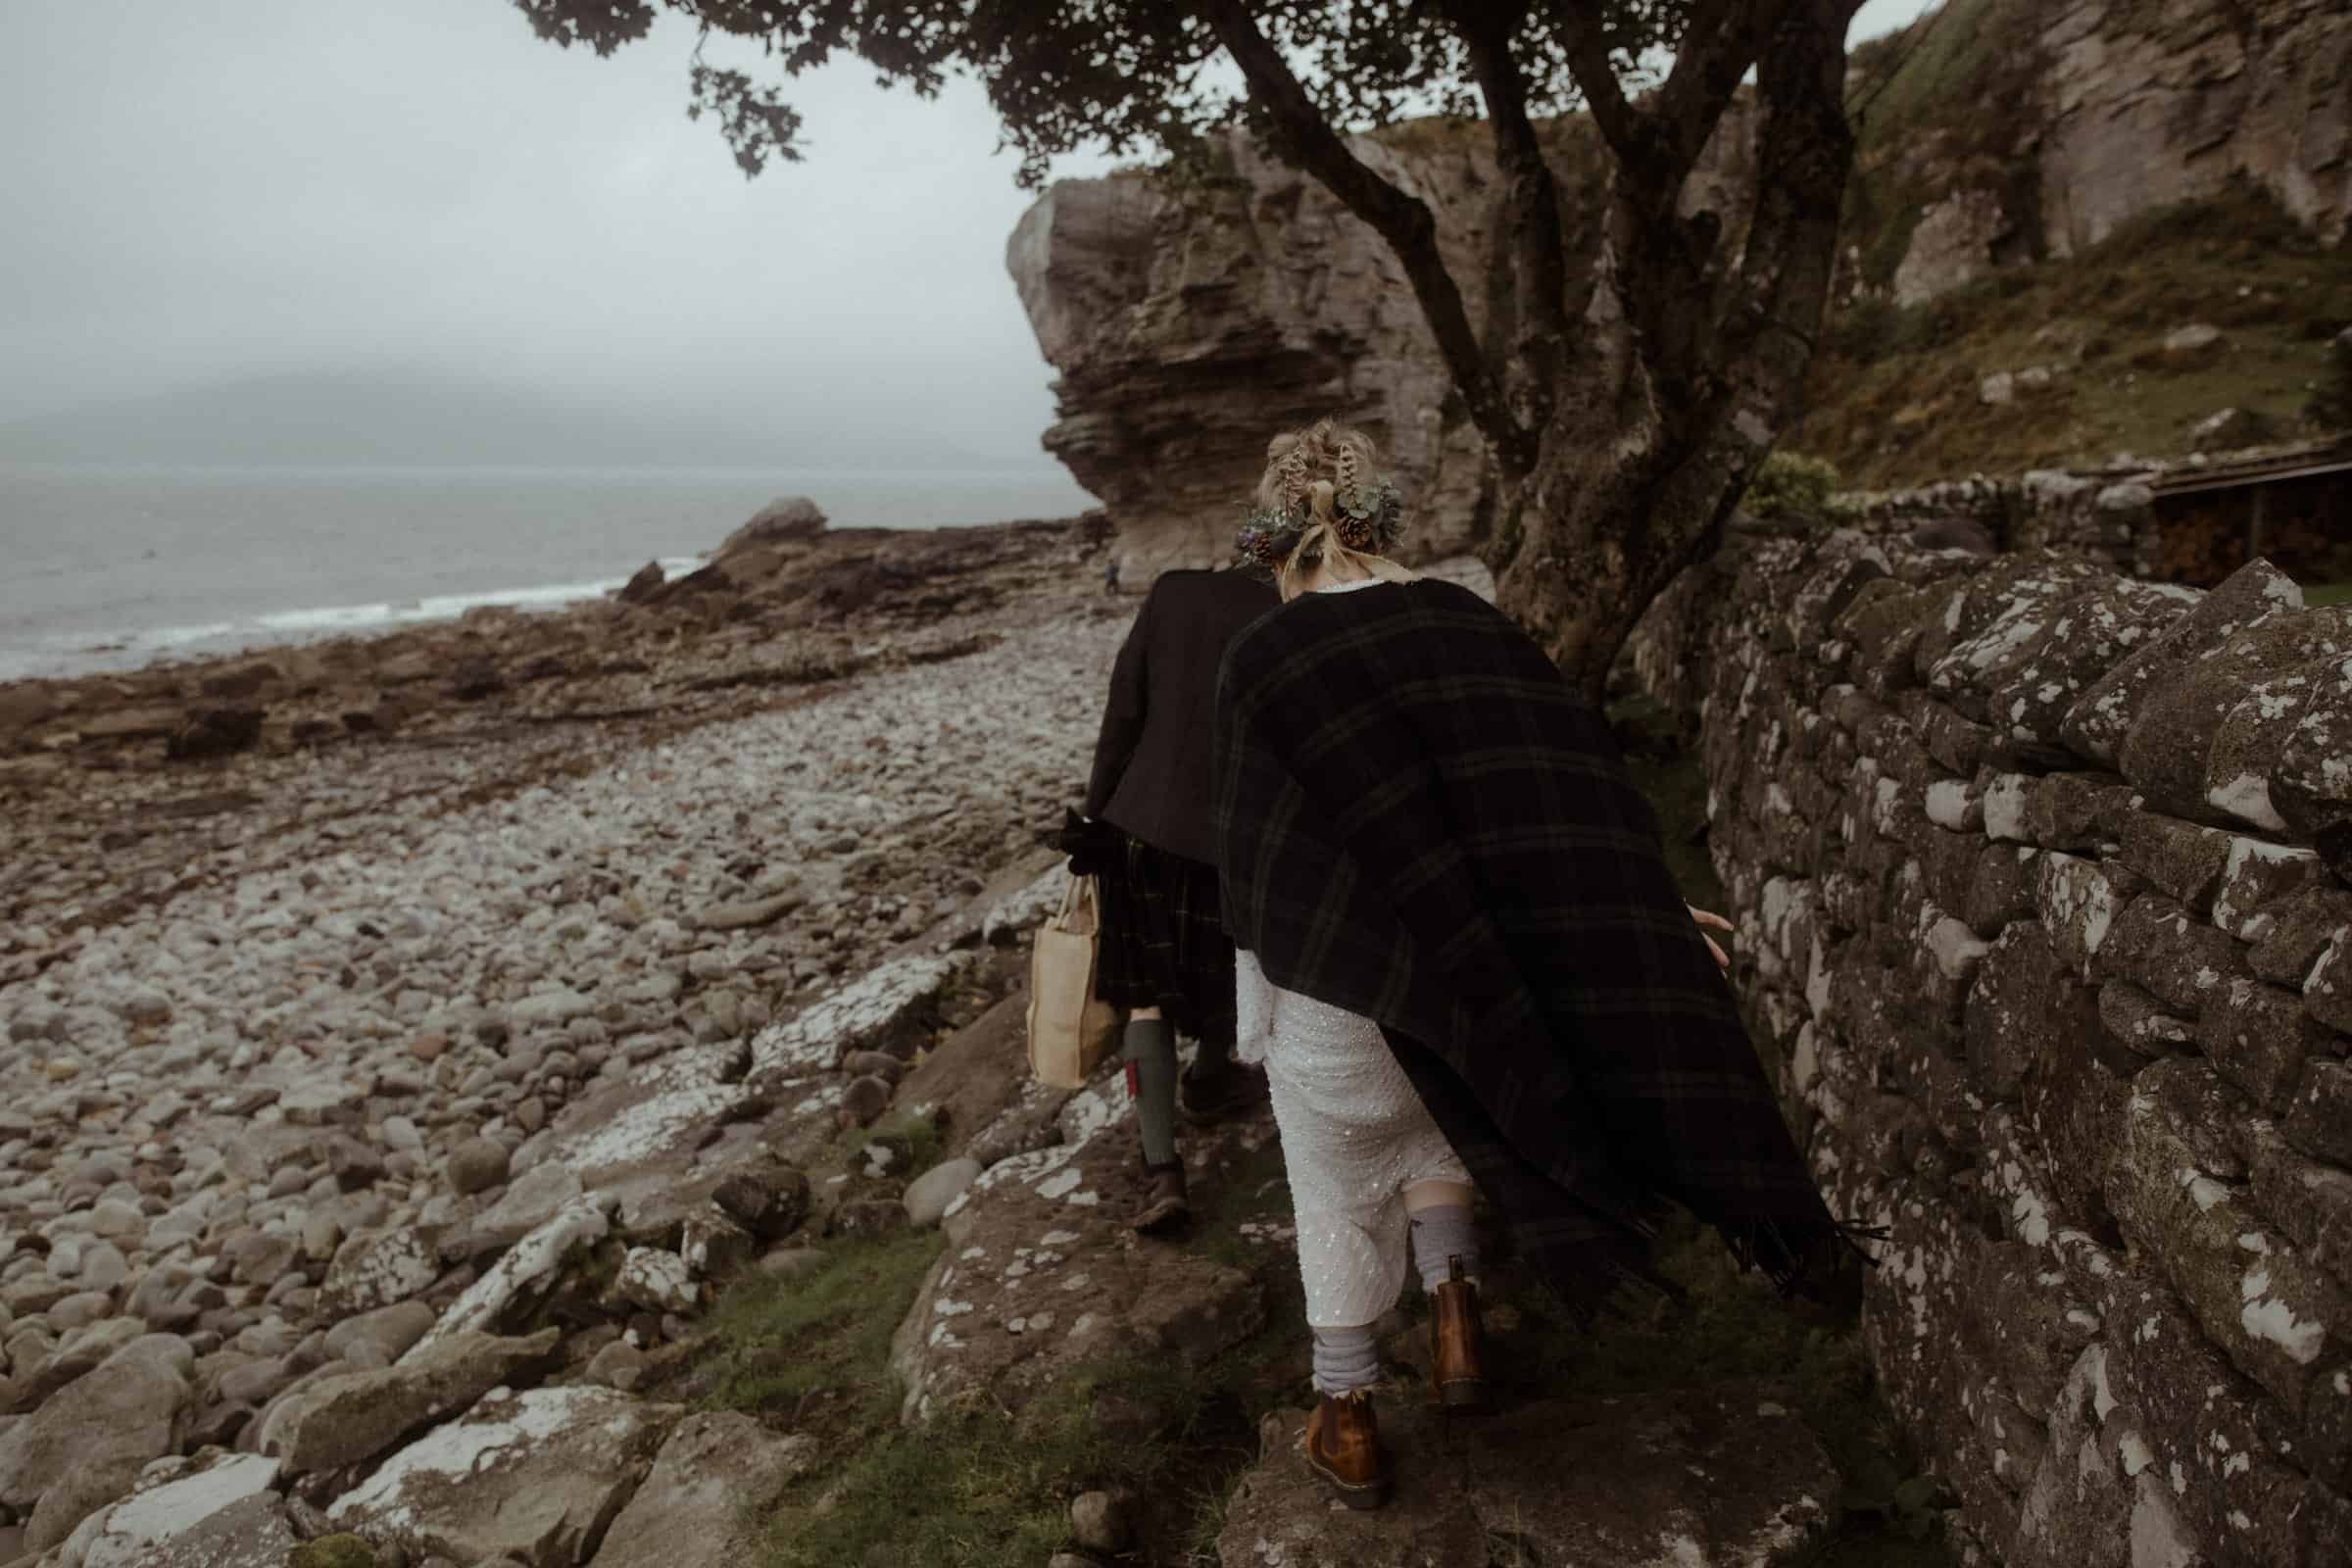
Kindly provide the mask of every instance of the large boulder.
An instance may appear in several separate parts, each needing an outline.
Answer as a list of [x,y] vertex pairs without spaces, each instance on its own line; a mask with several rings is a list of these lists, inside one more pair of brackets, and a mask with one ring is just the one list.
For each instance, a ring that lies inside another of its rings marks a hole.
[[1265,1424],[1263,1460],[1237,1487],[1216,1544],[1223,1568],[1486,1568],[1499,1561],[1608,1565],[1619,1568],[1761,1568],[1797,1550],[1828,1523],[1839,1486],[1837,1470],[1786,1398],[1767,1386],[1733,1386],[1624,1396],[1542,1400],[1449,1431],[1419,1391],[1376,1402],[1396,1489],[1387,1507],[1370,1513],[1339,1509],[1303,1460],[1301,1413],[1272,1415]]
[[512,1556],[532,1568],[569,1568],[589,1561],[681,1413],[677,1406],[649,1403],[601,1388],[567,1387],[487,1396],[461,1420],[444,1425],[385,1460],[365,1483],[336,1499],[327,1512],[330,1523],[375,1541],[396,1543],[414,1555],[438,1554],[465,1564]]
[[304,1473],[334,1469],[374,1457],[410,1435],[473,1402],[554,1352],[560,1332],[552,1326],[528,1337],[507,1338],[468,1332],[441,1339],[394,1366],[325,1377],[287,1396],[270,1413],[260,1434],[263,1452],[280,1457],[291,1472]]
[[827,526],[826,514],[806,495],[774,499],[728,536],[712,559],[722,561],[749,550],[771,550],[780,545],[804,544],[821,537]]
[[[1218,177],[1178,183],[1126,175],[1055,182],[1020,220],[1005,258],[1043,355],[1057,370],[1058,418],[1044,443],[1109,511],[1137,581],[1165,566],[1211,564],[1230,555],[1233,512],[1258,481],[1269,436],[1326,412],[1361,425],[1379,441],[1411,505],[1404,554],[1419,562],[1471,550],[1491,485],[1483,439],[1467,416],[1395,252],[1322,185],[1237,131],[1211,145]],[[1484,319],[1498,179],[1492,139],[1477,122],[1422,121],[1347,140],[1351,153],[1429,207],[1441,252],[1466,290],[1472,319]],[[1684,212],[1739,213],[1753,164],[1753,118],[1735,107],[1682,193]],[[1564,229],[1590,248],[1598,240],[1599,181],[1562,182]],[[1543,126],[1554,157],[1582,167],[1598,153],[1586,123],[1562,118]]]
[[520,1241],[451,1304],[434,1327],[403,1355],[398,1365],[426,1364],[438,1346],[463,1334],[493,1331],[507,1325],[548,1295],[576,1254],[604,1240],[610,1231],[611,1199],[596,1194],[572,1200]]
[[134,1340],[46,1401],[36,1412],[0,1433],[0,1503],[31,1511],[24,1544],[38,1552],[64,1542],[87,1515],[127,1494],[147,1463],[176,1450],[193,1399],[194,1354],[187,1342],[173,1335],[147,1335]]
[[[1122,1218],[1135,1200],[1138,1168],[1124,1087],[1110,1076],[1070,1098],[1059,1118],[1060,1143],[998,1161],[947,1207],[949,1245],[921,1287],[894,1341],[891,1363],[906,1387],[902,1417],[914,1422],[980,1396],[1015,1406],[1092,1358],[1131,1352],[1197,1366],[1251,1335],[1265,1322],[1262,1295],[1250,1275],[1184,1249],[1135,1246]],[[1261,1119],[1222,1127],[1187,1142],[1188,1164],[1198,1180],[1272,1137],[1271,1124]]]
[[[203,1552],[202,1539],[190,1536],[222,1512],[259,1498],[261,1508],[239,1512],[239,1522],[266,1517],[277,1502],[272,1492],[280,1467],[276,1460],[250,1454],[228,1455],[194,1472],[142,1491],[84,1521],[68,1544],[69,1557],[78,1548],[81,1568],[143,1568],[152,1558],[176,1563]],[[282,1561],[282,1555],[265,1560],[273,1568]]]
[[751,1417],[734,1411],[693,1414],[680,1421],[662,1447],[650,1474],[612,1524],[596,1557],[597,1568],[730,1568],[758,1557],[758,1541],[752,1524],[793,1482],[811,1471],[818,1458],[818,1441],[808,1434],[776,1436]]

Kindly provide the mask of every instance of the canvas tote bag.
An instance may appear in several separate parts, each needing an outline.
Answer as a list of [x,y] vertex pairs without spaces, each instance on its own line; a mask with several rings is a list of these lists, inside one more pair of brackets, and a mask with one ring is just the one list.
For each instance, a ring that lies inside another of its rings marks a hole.
[[1118,1026],[1116,1009],[1094,995],[1100,909],[1092,876],[1068,877],[1059,910],[1038,930],[1033,948],[1027,1016],[1029,1063],[1036,1078],[1053,1088],[1077,1089],[1085,1085],[1109,1050]]

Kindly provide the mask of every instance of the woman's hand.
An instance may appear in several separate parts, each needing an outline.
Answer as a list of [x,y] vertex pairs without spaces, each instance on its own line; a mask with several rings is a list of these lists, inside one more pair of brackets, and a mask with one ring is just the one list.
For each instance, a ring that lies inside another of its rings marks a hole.
[[[1687,905],[1688,909],[1696,923],[1702,927],[1710,927],[1728,933],[1736,933],[1736,927],[1731,921],[1719,914],[1702,910]],[[1721,969],[1728,970],[1730,960],[1724,949],[1711,937],[1701,936]]]

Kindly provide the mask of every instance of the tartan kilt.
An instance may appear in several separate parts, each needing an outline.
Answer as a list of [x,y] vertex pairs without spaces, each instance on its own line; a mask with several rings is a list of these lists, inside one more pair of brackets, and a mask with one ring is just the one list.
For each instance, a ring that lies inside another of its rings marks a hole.
[[1220,880],[1215,866],[1167,852],[1121,832],[1122,848],[1097,879],[1102,913],[1095,993],[1120,1008],[1157,1006],[1175,1030],[1217,1047],[1231,1048],[1236,1036],[1235,949],[1222,924]]

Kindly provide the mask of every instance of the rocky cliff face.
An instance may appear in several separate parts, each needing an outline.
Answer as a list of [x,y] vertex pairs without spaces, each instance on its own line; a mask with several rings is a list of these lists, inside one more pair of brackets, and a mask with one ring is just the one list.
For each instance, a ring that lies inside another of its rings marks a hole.
[[[2352,218],[2352,14],[2330,0],[1952,0],[1931,32],[1916,32],[1857,53],[1855,78],[1865,100],[1878,88],[1872,70],[1892,71],[1860,158],[1862,284],[1890,287],[1899,303],[1915,304],[2004,264],[2078,253],[2148,209],[2216,194],[2232,180],[2251,180],[2329,244],[2339,244]],[[2014,112],[1984,114],[1987,103],[2014,106]]]
[[[1415,300],[1392,253],[1319,185],[1235,138],[1227,176],[1180,193],[1145,176],[1059,182],[1022,219],[1006,259],[1047,359],[1058,369],[1059,416],[1044,443],[1112,512],[1131,577],[1223,558],[1274,433],[1333,413],[1374,431],[1417,502],[1412,549],[1446,555],[1464,549],[1481,506],[1483,444],[1457,406]],[[1483,135],[1454,135],[1408,147],[1359,140],[1358,152],[1436,210],[1449,262],[1483,317],[1487,196],[1495,176]]]
[[[1409,285],[1390,249],[1317,183],[1235,136],[1226,142],[1214,176],[1183,187],[1140,175],[1058,182],[1024,217],[1008,244],[1007,263],[1046,357],[1056,368],[1060,416],[1044,442],[1112,513],[1130,576],[1225,559],[1273,434],[1330,414],[1362,426],[1381,443],[1410,500],[1406,559],[1426,562],[1465,552],[1480,538],[1487,491],[1484,442],[1460,407]],[[1490,138],[1481,122],[1424,121],[1350,141],[1359,157],[1432,207],[1445,254],[1476,321],[1485,319],[1494,239],[1491,211],[1498,186]],[[1567,193],[1562,222],[1575,252],[1594,243],[1600,154],[1579,122],[1547,128],[1555,167],[1588,174]],[[1719,207],[1751,176],[1751,126],[1733,116],[1685,197],[1686,210]]]
[[[1317,184],[1235,138],[1216,176],[1182,188],[1138,175],[1057,183],[1021,220],[1006,258],[1046,357],[1059,371],[1060,416],[1044,442],[1113,514],[1132,580],[1166,566],[1222,558],[1271,433],[1326,413],[1356,420],[1383,441],[1417,507],[1407,554],[1425,560],[1474,547],[1483,531],[1483,444],[1459,409],[1408,286],[1389,250]],[[2236,175],[2253,179],[2332,243],[2352,217],[2352,18],[2337,0],[1953,0],[1933,34],[1892,39],[1856,52],[1854,93],[1869,105],[1853,201],[1847,287],[1923,300],[1996,266],[2075,253],[2146,208],[2213,193]],[[1358,154],[1430,204],[1475,320],[1485,318],[1495,172],[1483,124],[1429,121],[1356,140]],[[1571,238],[1587,242],[1603,164],[1579,121],[1550,127]],[[1685,205],[1725,210],[1749,172],[1746,134],[1724,135]]]

